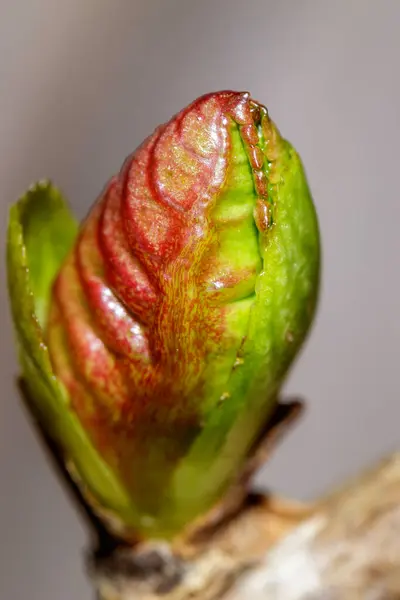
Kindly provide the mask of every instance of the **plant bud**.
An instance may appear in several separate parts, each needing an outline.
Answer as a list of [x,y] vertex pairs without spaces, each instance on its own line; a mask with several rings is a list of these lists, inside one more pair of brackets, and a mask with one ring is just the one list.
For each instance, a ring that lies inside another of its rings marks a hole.
[[[143,536],[169,537],[213,506],[236,476],[275,405],[282,382],[310,327],[316,303],[319,277],[319,238],[316,216],[301,162],[293,147],[281,137],[265,108],[247,94],[228,91],[204,95],[159,128],[126,160],[120,172],[109,181],[76,235],[72,217],[48,216],[48,198],[58,193],[46,185],[27,192],[37,200],[23,200],[11,210],[9,250],[10,265],[25,256],[24,286],[32,304],[28,335],[25,323],[15,323],[22,348],[24,376],[38,400],[43,422],[63,449],[69,465],[99,513],[106,513],[120,533],[134,531]],[[46,252],[31,236],[40,229],[48,239]],[[52,265],[46,278],[41,273],[49,259]],[[10,270],[10,290],[13,297],[15,274]],[[59,199],[58,211],[68,211]],[[40,215],[32,217],[41,201]]]

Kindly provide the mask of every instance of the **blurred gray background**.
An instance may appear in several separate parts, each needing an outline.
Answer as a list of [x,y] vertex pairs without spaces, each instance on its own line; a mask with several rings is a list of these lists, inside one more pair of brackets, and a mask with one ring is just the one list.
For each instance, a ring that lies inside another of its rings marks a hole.
[[[265,486],[301,498],[313,497],[395,448],[399,448],[400,410],[397,369],[400,339],[399,223],[400,1],[320,0],[269,1],[265,0],[127,0],[71,0],[67,2],[9,0],[1,3],[0,36],[0,159],[1,239],[4,243],[8,205],[33,181],[48,175],[60,186],[81,218],[111,173],[153,128],[202,93],[225,88],[246,89],[267,106],[282,132],[297,146],[304,160],[320,218],[324,250],[324,280],[319,315],[310,340],[287,384],[287,392],[298,392],[308,399],[308,413],[286,440],[259,479]],[[19,404],[13,380],[17,371],[1,260],[1,299],[0,508],[0,600],[83,600],[92,596],[81,565],[86,542],[85,529],[49,468]]]

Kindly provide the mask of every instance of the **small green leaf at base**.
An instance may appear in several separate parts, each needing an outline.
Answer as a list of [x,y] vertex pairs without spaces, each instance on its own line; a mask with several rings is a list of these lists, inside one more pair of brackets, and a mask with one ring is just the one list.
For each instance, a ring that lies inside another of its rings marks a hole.
[[77,231],[77,224],[58,189],[49,182],[41,182],[30,188],[10,209],[7,242],[7,265],[8,287],[11,309],[19,350],[20,361],[24,379],[35,404],[35,409],[49,435],[63,448],[66,460],[72,462],[78,476],[100,507],[115,513],[128,525],[137,519],[127,495],[119,482],[98,454],[76,416],[70,409],[68,397],[63,387],[54,374],[43,333],[52,284],[61,264],[74,242]]

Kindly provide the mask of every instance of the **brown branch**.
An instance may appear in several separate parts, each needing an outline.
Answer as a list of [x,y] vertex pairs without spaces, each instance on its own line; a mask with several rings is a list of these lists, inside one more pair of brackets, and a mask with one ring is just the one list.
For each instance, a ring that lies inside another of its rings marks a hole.
[[226,596],[226,600],[240,600],[250,598],[254,600],[391,600],[400,599],[400,453],[386,460],[378,467],[324,500],[309,519],[296,528],[269,552],[264,554],[259,564],[253,571],[242,578]]

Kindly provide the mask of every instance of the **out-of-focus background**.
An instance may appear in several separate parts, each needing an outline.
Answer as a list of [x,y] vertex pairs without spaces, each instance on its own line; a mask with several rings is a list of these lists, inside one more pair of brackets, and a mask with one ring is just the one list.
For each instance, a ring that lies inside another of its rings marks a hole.
[[[396,0],[296,0],[279,2],[264,0],[129,0],[73,0],[61,3],[48,0],[10,1],[2,3],[0,25],[0,163],[1,241],[4,246],[8,205],[34,180],[47,176],[61,186],[78,215],[82,217],[110,175],[151,130],[200,94],[224,88],[245,89],[267,106],[282,132],[297,146],[304,160],[320,218],[324,250],[324,279],[319,315],[310,340],[287,385],[287,392],[300,393],[308,399],[308,412],[258,479],[266,486],[300,498],[311,498],[400,445],[399,357],[400,335],[399,227],[400,49],[400,2]],[[49,468],[20,407],[13,379],[17,371],[5,286],[4,264],[1,260],[0,523],[0,598],[10,600],[64,600],[92,598],[81,564],[86,542],[85,529]]]

